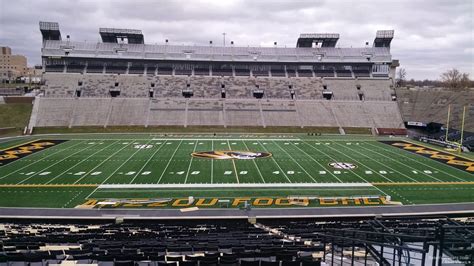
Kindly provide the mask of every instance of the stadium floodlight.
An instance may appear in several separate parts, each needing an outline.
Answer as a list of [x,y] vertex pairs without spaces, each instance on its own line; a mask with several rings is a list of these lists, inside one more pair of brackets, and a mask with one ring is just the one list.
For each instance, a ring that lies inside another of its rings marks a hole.
[[131,29],[106,28],[100,28],[99,33],[104,43],[116,43],[120,42],[117,40],[125,40],[125,38],[127,42],[131,44],[144,44],[144,36],[141,30]]
[[57,22],[46,22],[40,21],[39,24],[40,29],[43,39],[43,41],[48,40],[61,40],[61,34],[59,28],[59,23]]
[[337,33],[308,33],[304,34],[300,34],[300,35],[297,41],[297,47],[302,47],[311,48],[314,42],[315,43],[321,43],[321,47],[335,47],[337,42],[339,38],[339,34]]
[[390,47],[391,42],[394,36],[394,30],[379,30],[376,32],[376,36],[374,42],[374,47]]

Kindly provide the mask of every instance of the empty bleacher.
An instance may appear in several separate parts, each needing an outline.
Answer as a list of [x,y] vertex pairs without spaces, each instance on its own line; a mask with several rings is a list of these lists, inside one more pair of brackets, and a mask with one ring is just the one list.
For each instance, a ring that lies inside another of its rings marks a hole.
[[142,126],[146,124],[147,115],[149,106],[148,107],[149,100],[145,98],[113,98],[111,102],[110,112],[109,117],[107,124],[110,125],[140,125]]
[[356,86],[359,86],[361,91],[364,93],[364,100],[381,101],[391,101],[392,92],[391,87],[391,81],[388,79],[358,79],[356,82]]
[[348,219],[325,218],[326,220],[305,218],[287,219],[258,219],[253,225],[244,219],[212,219],[126,220],[118,225],[109,220],[16,220],[12,221],[4,220],[0,224],[0,264],[5,265],[27,265],[88,264],[107,266],[143,265],[174,266],[183,265],[192,266],[219,265],[250,266],[320,266],[323,260],[327,265],[430,265],[437,256],[444,262],[454,265],[469,265],[473,258],[472,244],[474,233],[472,229],[474,224],[471,218],[449,218],[432,216],[428,218],[406,217],[402,218]]
[[205,77],[195,76],[189,79],[190,88],[193,92],[193,99],[194,97],[203,98],[220,98],[221,96],[221,82],[219,77]]
[[61,127],[68,127],[72,118],[73,114],[73,107],[75,102],[75,98],[66,98],[59,100],[55,98],[38,98],[34,101],[34,105],[38,105],[38,112],[36,118],[37,119],[35,125],[42,127],[52,126]]
[[63,224],[54,222],[25,224],[19,223],[2,223],[0,229],[2,236],[0,251],[0,263],[11,262],[24,262],[30,264],[51,264],[68,263],[106,265],[173,265],[244,265],[273,265],[289,263],[295,266],[320,266],[320,258],[313,258],[313,253],[321,254],[325,247],[319,243],[313,243],[309,244],[302,241],[285,239],[284,236],[269,232],[260,226],[250,224],[245,220],[220,220],[216,221],[206,220],[191,221],[181,220],[164,220],[147,223],[133,222],[116,225],[112,223],[96,222]]
[[254,100],[241,101],[233,100],[225,101],[225,120],[227,126],[263,126],[261,115],[259,102]]
[[277,101],[261,101],[261,106],[262,110],[263,120],[266,126],[295,126],[300,127],[301,125],[299,116],[297,111],[295,101],[281,101],[275,100]]
[[76,98],[74,104],[73,110],[74,114],[70,122],[70,126],[81,126],[85,125],[94,126],[102,126],[106,125],[108,115],[111,104],[112,98]]
[[401,88],[396,90],[396,94],[399,107],[401,113],[404,121],[413,121],[427,123],[433,122],[443,124],[445,124],[447,120],[448,106],[451,105],[450,123],[450,127],[460,129],[463,107],[467,106],[465,130],[473,132],[474,130],[474,119],[471,118],[474,116],[474,90],[467,90],[454,93],[448,89],[440,88],[417,88],[411,89]]
[[[38,109],[40,113],[36,126],[119,126],[123,125],[152,126],[168,125],[179,126],[253,126],[264,127],[271,126],[306,127],[357,127],[404,128],[396,103],[392,102],[391,81],[387,79],[354,78],[286,77],[231,77],[171,75],[136,75],[45,73],[45,92],[44,103],[58,101],[58,103],[40,104]],[[323,97],[323,92],[331,92],[333,97],[329,101]],[[66,104],[62,104],[57,98],[62,98]],[[144,66],[136,65],[137,69],[141,70]],[[92,111],[98,105],[96,112]],[[61,110],[61,117],[57,110]]]
[[198,126],[205,125],[224,126],[224,120],[223,101],[210,100],[202,99],[204,100],[192,99],[188,100],[187,115],[187,119],[186,126]]
[[326,85],[328,91],[332,91],[334,100],[359,100],[359,98],[357,90],[356,83],[354,79],[337,79],[325,78],[323,82],[324,85]]
[[322,95],[323,87],[322,80],[319,78],[291,78],[290,81],[292,87],[296,94],[296,99],[299,99],[304,100],[302,99],[309,100],[322,99]]
[[149,113],[148,118],[147,125],[153,126],[162,125],[175,125],[184,126],[185,122],[186,108],[186,99],[152,99],[149,105]]

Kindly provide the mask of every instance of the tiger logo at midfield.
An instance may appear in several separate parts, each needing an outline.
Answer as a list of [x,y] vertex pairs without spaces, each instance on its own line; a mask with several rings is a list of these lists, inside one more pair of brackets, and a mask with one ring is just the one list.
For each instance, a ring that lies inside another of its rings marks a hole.
[[200,158],[217,159],[244,159],[242,160],[251,159],[262,158],[271,157],[272,155],[271,153],[265,152],[240,151],[204,151],[202,152],[195,152],[191,154],[194,157]]

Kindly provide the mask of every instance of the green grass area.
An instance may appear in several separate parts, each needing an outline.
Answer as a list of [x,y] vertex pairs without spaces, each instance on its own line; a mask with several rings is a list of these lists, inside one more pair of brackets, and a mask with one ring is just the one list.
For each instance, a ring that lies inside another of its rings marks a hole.
[[336,188],[326,188],[323,187],[319,188],[226,188],[214,189],[210,188],[166,189],[100,189],[94,192],[90,197],[98,199],[115,198],[172,198],[183,197],[184,194],[198,198],[210,198],[215,197],[224,198],[247,197],[281,197],[296,196],[319,197],[342,197],[358,195],[369,196],[379,196],[383,193],[374,188],[369,187],[353,188],[355,187]]
[[32,108],[32,104],[17,103],[15,104],[0,104],[0,129],[4,128],[6,129],[0,130],[0,136],[7,136],[20,135],[25,127],[27,126],[31,112]]
[[378,187],[390,194],[393,200],[400,201],[406,204],[419,204],[442,203],[470,202],[474,202],[474,185],[446,185],[434,185],[412,186],[408,186],[404,185],[400,186],[382,186]]
[[5,207],[32,207],[55,208],[72,208],[84,202],[84,198],[95,188],[79,188],[69,187],[67,188],[0,188],[0,206]]
[[[2,149],[32,140],[67,139],[61,144],[40,147],[39,151],[23,157],[0,167],[0,198],[0,206],[41,206],[70,207],[84,202],[89,198],[142,198],[169,197],[174,198],[190,196],[208,198],[262,197],[269,196],[273,197],[302,196],[325,197],[389,195],[395,200],[407,204],[461,202],[473,202],[474,174],[464,168],[434,160],[378,141],[397,138],[376,138],[369,136],[310,136],[296,133],[264,135],[260,134],[239,134],[223,133],[215,136],[209,133],[189,134],[181,133],[165,134],[158,132],[151,134],[83,134],[36,136],[21,139],[12,139],[0,143]],[[244,157],[229,159],[193,158],[192,152],[231,151],[270,153],[272,157],[249,159]],[[292,188],[287,186],[294,183],[315,184],[325,184],[331,187]],[[18,203],[7,194],[22,190],[31,191],[31,197],[18,193]],[[122,189],[118,187],[94,189],[101,184],[130,186]],[[153,189],[135,190],[134,185],[153,184]],[[180,184],[184,187],[170,189],[162,189],[167,184]],[[212,184],[229,184],[231,188],[213,188]],[[354,183],[369,183],[374,187],[355,187]],[[284,184],[277,188],[263,188],[270,184]],[[253,184],[251,188],[241,188],[239,184]],[[44,195],[41,200],[35,201],[36,195]],[[204,183],[207,188],[192,187]],[[93,187],[76,187],[79,185],[90,185]],[[342,183],[342,188],[331,185]],[[51,196],[57,192],[57,197]]]

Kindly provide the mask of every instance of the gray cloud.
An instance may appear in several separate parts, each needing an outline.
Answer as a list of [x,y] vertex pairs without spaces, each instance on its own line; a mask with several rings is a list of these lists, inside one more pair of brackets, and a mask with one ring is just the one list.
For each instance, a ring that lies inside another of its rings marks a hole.
[[220,44],[222,40],[222,32],[227,32],[227,40],[234,40],[237,45],[270,45],[276,40],[280,46],[294,47],[299,33],[322,32],[336,32],[341,34],[339,47],[363,47],[366,41],[372,42],[377,29],[395,29],[396,36],[392,44],[392,54],[408,72],[409,79],[438,78],[440,73],[449,68],[455,67],[474,76],[474,54],[473,25],[474,3],[469,0],[395,0],[385,1],[377,0],[341,1],[297,0],[162,0],[158,1],[146,0],[78,0],[74,1],[28,0],[0,0],[0,45],[11,46],[15,53],[27,55],[30,65],[40,63],[41,36],[38,27],[38,21],[59,21],[63,35],[69,34],[74,41],[99,41],[98,27],[134,28],[142,29],[147,43],[163,43],[165,38],[176,44],[206,44],[210,40]]

